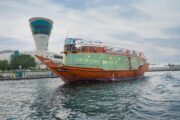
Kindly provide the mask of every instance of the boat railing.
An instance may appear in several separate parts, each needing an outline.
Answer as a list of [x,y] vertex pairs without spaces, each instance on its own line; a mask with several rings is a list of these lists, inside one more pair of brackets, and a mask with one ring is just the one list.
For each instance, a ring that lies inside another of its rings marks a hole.
[[67,50],[73,52],[88,52],[105,53],[116,54],[120,54],[128,56],[137,56],[142,58],[145,59],[145,57],[143,53],[138,51],[127,49],[119,47],[107,45],[100,41],[90,41],[82,39],[72,38],[67,38],[65,45]]
[[115,48],[107,46],[100,46],[88,45],[85,45],[81,46],[73,46],[71,49],[72,52],[86,52],[93,53],[91,52],[100,53],[105,53],[114,54],[118,54],[128,56],[137,56],[145,59],[145,57],[143,53],[138,51],[132,50],[122,48],[118,47],[120,48],[115,47]]

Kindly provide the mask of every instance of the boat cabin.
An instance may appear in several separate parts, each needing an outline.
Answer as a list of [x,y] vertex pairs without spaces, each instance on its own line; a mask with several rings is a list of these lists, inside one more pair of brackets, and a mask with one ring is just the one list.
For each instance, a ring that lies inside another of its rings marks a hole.
[[103,42],[94,41],[96,42],[92,41],[88,41],[83,39],[75,38],[66,38],[65,41],[64,49],[64,53],[104,53],[120,55],[129,56],[137,56],[143,59],[145,59],[145,57],[143,53],[137,51],[126,49],[125,49],[118,47],[113,46],[115,45],[109,46],[109,44],[107,45],[101,43]]
[[106,52],[106,49],[108,49],[104,46],[99,46],[91,44],[87,44],[77,43],[80,41],[77,41],[82,39],[71,38],[67,38],[65,41],[64,50],[64,52],[84,52],[88,53],[86,52],[91,53],[102,53]]

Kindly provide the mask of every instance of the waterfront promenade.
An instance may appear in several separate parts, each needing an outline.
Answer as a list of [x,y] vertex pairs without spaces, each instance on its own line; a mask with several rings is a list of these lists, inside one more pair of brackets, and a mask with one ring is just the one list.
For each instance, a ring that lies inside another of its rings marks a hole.
[[155,66],[149,66],[148,72],[152,72],[165,71],[180,71],[180,65],[167,65],[161,66],[163,65],[159,66],[157,65]]
[[16,71],[12,71],[0,72],[0,80],[15,80],[28,79],[32,79],[47,78],[52,78],[57,77],[50,71],[46,70],[42,71],[43,70],[40,70],[36,71],[22,71],[22,76],[18,76]]

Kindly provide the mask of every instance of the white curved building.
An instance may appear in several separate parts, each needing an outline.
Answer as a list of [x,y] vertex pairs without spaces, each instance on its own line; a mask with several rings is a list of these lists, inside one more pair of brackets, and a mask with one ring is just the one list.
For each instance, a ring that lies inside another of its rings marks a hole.
[[22,54],[25,54],[30,55],[35,58],[36,63],[36,67],[39,68],[44,69],[47,67],[39,61],[35,56],[36,55],[44,56],[45,57],[50,59],[57,64],[61,64],[63,59],[63,57],[59,54],[52,52],[48,52],[44,51],[46,52],[42,51],[25,51],[27,52],[22,52]]

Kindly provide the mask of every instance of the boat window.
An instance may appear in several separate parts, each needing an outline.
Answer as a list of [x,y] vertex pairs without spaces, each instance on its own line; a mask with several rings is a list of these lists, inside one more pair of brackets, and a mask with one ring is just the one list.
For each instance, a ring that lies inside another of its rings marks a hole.
[[63,57],[58,55],[54,55],[54,58],[59,59],[63,59]]
[[65,40],[64,51],[76,51],[76,43],[75,45],[76,40],[72,38],[68,38]]
[[75,44],[75,40],[71,38],[67,38],[65,41],[65,45],[74,44]]

